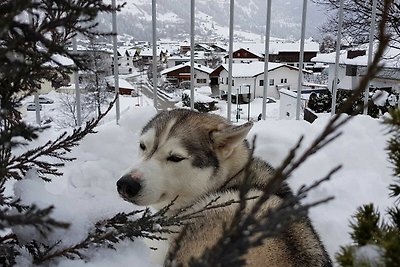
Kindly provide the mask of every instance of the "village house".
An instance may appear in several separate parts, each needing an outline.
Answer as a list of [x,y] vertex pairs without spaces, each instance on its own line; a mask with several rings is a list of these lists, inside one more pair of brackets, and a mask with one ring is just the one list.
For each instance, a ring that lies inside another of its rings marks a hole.
[[[190,62],[182,64],[166,69],[161,72],[161,75],[169,82],[176,85],[176,86],[180,86],[182,82],[190,81],[191,75],[191,71]],[[194,67],[194,79],[195,77],[194,86],[199,87],[209,85],[210,76],[209,78],[209,74],[214,70],[212,69],[200,64],[195,64]]]
[[[251,50],[249,49],[251,48],[239,48],[239,49],[233,52],[233,58],[232,62],[235,63],[249,63],[255,61],[263,61],[264,57],[264,55]],[[225,64],[227,64],[229,60],[229,55],[227,55],[223,58],[225,59]]]
[[[46,80],[42,80],[38,92],[38,94],[46,94],[50,92],[51,91],[59,89],[65,87],[71,87],[71,85],[74,81],[74,73],[70,73],[70,74],[62,77],[60,76],[55,76],[56,78],[50,81]],[[73,66],[74,62],[70,59],[66,57],[59,55],[54,55],[51,62],[45,64],[50,65],[56,68],[60,65],[65,66]]]
[[[153,59],[153,49],[151,48],[144,48],[146,49],[142,49],[139,53],[139,59],[140,63],[144,65],[148,65],[152,63]],[[168,56],[168,51],[165,51],[159,48],[158,47],[156,52],[157,56],[157,59],[156,57],[157,62],[164,62],[167,60]]]
[[[172,56],[168,57],[167,64],[167,68],[169,68],[185,63],[190,61],[191,57],[186,55],[174,55],[176,56]],[[206,59],[204,56],[202,57],[195,53],[194,58],[194,62],[197,64],[206,65]]]
[[[137,88],[127,81],[125,79],[119,78],[118,81],[119,94],[122,95],[128,95],[135,96],[139,93],[138,92]],[[107,86],[108,90],[114,92],[115,90],[115,82],[114,77],[108,77],[107,82]]]
[[[271,41],[269,45],[269,62],[273,62],[280,63],[296,67],[300,66],[299,65],[300,53],[300,42],[293,42]],[[264,61],[265,55],[265,44],[261,43],[235,43],[233,51],[233,63],[246,63],[254,61]],[[306,40],[304,46],[304,68],[310,70],[314,70],[315,62],[311,62],[311,58],[315,57],[319,51],[319,44],[310,40]],[[229,54],[225,58],[225,63],[228,63],[229,59]]]
[[[243,94],[250,92],[252,98],[257,97],[262,97],[264,88],[264,62],[255,61],[248,63],[238,63],[232,64],[232,92],[236,93],[237,90]],[[279,99],[279,90],[283,88],[294,90],[297,86],[299,68],[279,63],[271,63],[268,64],[268,87],[267,96]],[[217,84],[219,87],[220,94],[225,94],[228,89],[228,64],[224,64],[216,68],[210,75],[212,89]],[[310,72],[304,71],[306,73]]]
[[[132,73],[133,69],[133,65],[135,54],[135,50],[127,47],[119,47],[117,50],[119,75],[120,74],[128,74]],[[112,54],[111,56],[112,62],[111,66],[112,72],[113,74],[114,72],[114,55]]]
[[[361,78],[365,75],[368,63],[368,59],[367,55],[368,49],[368,44],[365,44],[358,47],[347,50],[341,50],[340,53],[338,73],[338,82],[337,89],[355,90]],[[383,66],[381,70],[370,82],[370,88],[376,89],[395,90],[400,91],[400,50],[388,47],[381,62]],[[312,59],[313,62],[318,62],[328,64],[328,89],[332,92],[334,77],[336,52],[326,54],[320,54],[313,58]]]

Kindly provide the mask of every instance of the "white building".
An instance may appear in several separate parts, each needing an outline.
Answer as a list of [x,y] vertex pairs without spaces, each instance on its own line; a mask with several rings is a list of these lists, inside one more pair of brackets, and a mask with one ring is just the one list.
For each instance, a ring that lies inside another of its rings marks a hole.
[[[281,89],[280,92],[280,96],[279,115],[279,119],[294,119],[296,118],[297,108],[297,93],[286,89]],[[306,101],[306,100],[302,95],[301,99],[300,110],[300,118],[304,118],[304,113]]]
[[[356,89],[359,82],[364,75],[365,75],[368,61],[367,53],[368,49],[368,45],[363,45],[355,49],[340,51],[338,74],[338,82],[337,89],[353,90]],[[381,61],[383,67],[381,71],[371,80],[370,84],[372,88],[391,88],[395,89],[400,88],[400,49],[388,48],[385,53],[384,57]],[[325,63],[329,65],[328,70],[328,89],[332,92],[334,77],[336,52],[326,54],[319,54],[311,60],[315,62]]]
[[[264,81],[264,62],[255,61],[257,62],[232,64],[232,92],[239,90],[244,94],[250,89],[250,93],[255,97],[263,97]],[[279,89],[284,88],[294,90],[297,86],[299,69],[295,67],[279,63],[274,63],[270,62],[268,65],[268,86],[267,96],[278,99],[280,98]],[[211,79],[215,81],[215,77],[218,77],[219,90],[222,91],[227,92],[228,88],[228,64],[223,64],[213,71],[210,75]]]
[[[118,59],[118,64],[119,74],[128,74],[132,73],[133,69],[133,60],[135,55],[133,50],[127,47],[120,47],[117,49]],[[112,66],[111,64],[112,69],[112,73],[114,71],[114,67],[113,65],[114,61],[112,61]],[[111,55],[112,60],[113,60],[113,55]]]

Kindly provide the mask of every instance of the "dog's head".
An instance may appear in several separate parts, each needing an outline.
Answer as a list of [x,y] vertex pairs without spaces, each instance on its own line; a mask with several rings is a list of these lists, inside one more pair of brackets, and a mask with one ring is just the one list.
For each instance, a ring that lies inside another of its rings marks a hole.
[[179,200],[186,201],[193,199],[213,190],[224,183],[227,178],[242,168],[246,164],[249,154],[247,147],[244,140],[252,126],[251,122],[238,126],[233,125],[220,116],[196,112],[188,110],[179,109],[160,113],[156,116],[143,128],[139,143],[141,154],[141,161],[136,165],[117,182],[117,190],[124,199],[139,205],[152,205],[171,202],[177,195]]

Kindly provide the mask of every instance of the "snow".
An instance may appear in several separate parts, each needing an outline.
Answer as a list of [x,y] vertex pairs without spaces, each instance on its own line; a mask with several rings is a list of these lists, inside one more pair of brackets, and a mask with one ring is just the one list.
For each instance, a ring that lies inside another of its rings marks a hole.
[[[115,122],[115,111],[111,111],[97,130],[97,134],[87,136],[78,147],[73,149],[71,156],[78,158],[74,162],[68,163],[62,168],[63,176],[54,178],[51,183],[44,183],[32,170],[26,179],[14,183],[15,196],[25,203],[35,203],[40,207],[55,206],[53,216],[59,220],[72,223],[69,229],[50,233],[49,238],[54,241],[62,239],[61,247],[81,241],[96,221],[111,217],[118,212],[141,208],[124,201],[117,194],[115,184],[123,172],[138,160],[138,139],[141,129],[156,113],[149,99],[144,99],[144,106],[138,107],[136,98],[128,97],[121,97],[121,117],[118,126]],[[343,167],[331,180],[324,183],[310,193],[304,202],[311,202],[330,196],[336,197],[331,202],[314,208],[309,213],[315,227],[332,258],[341,245],[351,244],[349,221],[359,205],[375,202],[382,213],[394,201],[388,198],[388,185],[392,182],[391,169],[386,157],[385,146],[388,138],[387,131],[381,120],[361,115],[354,118],[341,129],[343,133],[335,142],[328,145],[303,164],[289,179],[289,183],[295,191],[303,184],[311,185],[315,180],[324,176],[333,168],[342,163]],[[305,136],[299,152],[304,151],[318,135],[329,120],[329,116],[321,116],[312,125],[305,121],[285,120],[277,120],[279,106],[278,102],[267,104],[267,120],[256,122],[249,135],[249,139],[257,135],[255,155],[269,162],[276,168],[282,161],[301,136]],[[84,254],[90,258],[90,262],[65,259],[51,262],[50,266],[158,266],[150,262],[150,250],[141,239],[134,242],[126,241],[116,244],[116,250],[103,248],[91,249]],[[31,143],[32,147],[54,138],[60,133],[55,126],[43,132],[39,140]],[[258,98],[251,103],[251,118],[256,119],[261,110],[262,99]],[[38,234],[32,229],[14,229],[22,240],[27,240]],[[26,252],[17,257],[19,266],[26,266],[30,259]],[[243,115],[239,123],[247,122],[247,105],[241,105]],[[215,113],[226,116],[226,107],[221,100],[218,105],[221,109]],[[34,121],[34,112],[28,112],[27,121]],[[47,113],[53,112],[55,117],[59,109],[46,109]],[[58,94],[54,93],[48,97],[56,100]],[[232,119],[236,111],[233,104]]]
[[[194,92],[194,100],[195,102],[206,103],[213,102],[216,100],[200,92]],[[183,93],[189,96],[191,95],[191,91],[189,90],[184,90]]]
[[[119,78],[118,81],[119,88],[130,89],[134,90],[136,88],[133,85],[126,80],[122,78]],[[111,76],[107,78],[107,83],[108,83],[110,87],[115,87],[115,81],[114,77]]]
[[[347,58],[348,50],[341,50],[340,52],[339,63],[341,64],[363,66],[368,66],[368,54],[369,44],[363,44],[358,47],[352,49],[357,50],[362,50],[367,51],[365,55],[356,57],[351,59]],[[400,49],[392,47],[387,47],[380,62],[385,68],[400,68],[400,59],[399,55],[400,53]],[[313,62],[320,62],[322,63],[335,64],[336,52],[332,53],[324,54],[319,54],[315,57],[310,60]],[[373,49],[374,54],[377,47],[377,43],[376,42]]]
[[385,91],[380,90],[376,90],[374,94],[372,99],[373,99],[374,104],[378,106],[385,106],[387,100],[389,96],[389,93]]
[[[278,54],[281,52],[295,52],[300,51],[300,41],[291,42],[284,40],[271,40],[269,44],[269,54]],[[237,50],[241,48],[245,49],[257,54],[261,55],[265,55],[265,44],[257,42],[234,42],[234,50]],[[310,39],[306,39],[304,45],[304,52],[319,52],[319,43],[315,42]]]
[[381,248],[375,245],[366,245],[356,249],[355,254],[355,262],[361,266],[363,265],[365,266],[369,266],[373,267],[378,266],[384,266],[384,263],[382,257],[384,254],[384,250]]
[[[247,63],[238,63],[232,64],[232,77],[253,77],[258,75],[264,73],[264,69],[265,63],[260,61],[253,61],[255,62]],[[268,71],[281,67],[286,65],[279,63],[269,62],[268,65]],[[228,71],[230,65],[226,64],[222,64],[223,68]]]
[[[191,67],[191,62],[187,62],[180,64],[163,70],[162,72],[161,70],[161,75],[164,75],[176,70],[183,68],[187,66]],[[214,69],[208,67],[197,63],[194,64],[194,69],[205,73],[210,74]]]

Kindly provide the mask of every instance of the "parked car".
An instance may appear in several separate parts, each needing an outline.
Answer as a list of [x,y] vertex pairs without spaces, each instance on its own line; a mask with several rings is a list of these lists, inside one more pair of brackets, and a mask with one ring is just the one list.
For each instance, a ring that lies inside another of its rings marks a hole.
[[[36,110],[35,103],[29,103],[27,106],[27,111],[34,111]],[[39,110],[42,110],[42,106],[43,105],[39,104]]]
[[48,98],[41,96],[39,96],[39,103],[42,104],[53,104],[54,102],[54,101]]

